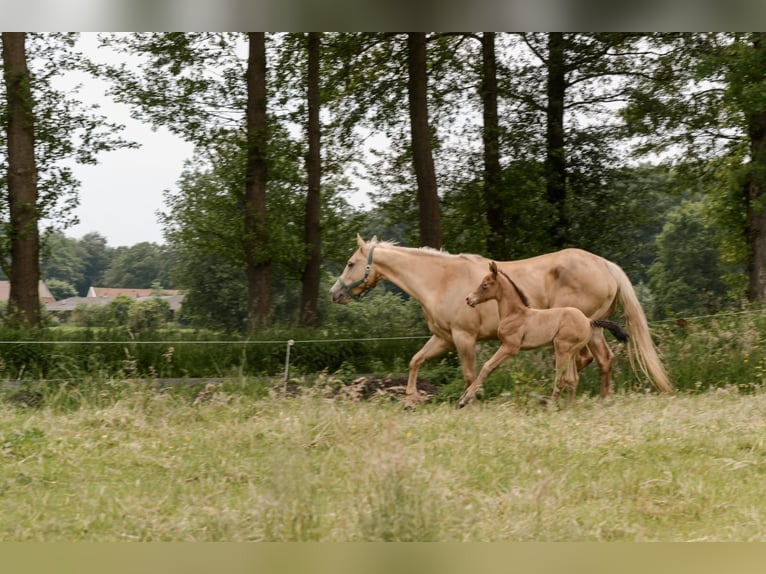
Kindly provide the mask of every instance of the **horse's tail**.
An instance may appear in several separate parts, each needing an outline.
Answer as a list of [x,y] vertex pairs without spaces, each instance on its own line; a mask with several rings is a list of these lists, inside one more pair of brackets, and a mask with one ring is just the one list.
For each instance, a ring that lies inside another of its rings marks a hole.
[[618,296],[621,302],[626,321],[626,327],[630,337],[630,341],[628,345],[629,357],[632,369],[637,373],[639,369],[661,392],[672,392],[673,388],[660,358],[651,337],[646,317],[631,283],[624,271],[617,265],[611,262],[607,262],[609,270],[618,284]]
[[594,320],[590,323],[595,326],[605,328],[611,332],[615,338],[624,343],[629,340],[629,335],[617,324],[613,322],[605,320]]

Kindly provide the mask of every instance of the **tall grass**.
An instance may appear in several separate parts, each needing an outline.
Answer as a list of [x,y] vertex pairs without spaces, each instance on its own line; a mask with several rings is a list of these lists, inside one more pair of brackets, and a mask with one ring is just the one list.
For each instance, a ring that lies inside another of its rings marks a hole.
[[[41,379],[71,381],[140,378],[144,379],[283,376],[288,340],[296,341],[290,352],[290,375],[312,377],[320,373],[335,374],[349,381],[361,373],[405,376],[410,358],[428,339],[420,314],[412,300],[403,303],[393,295],[385,294],[364,302],[343,307],[343,322],[339,321],[332,328],[314,329],[273,328],[247,337],[192,331],[163,331],[135,335],[119,329],[93,330],[53,329],[28,333],[0,329],[0,379],[33,382]],[[766,312],[751,311],[651,324],[652,333],[676,389],[693,392],[715,386],[734,386],[745,392],[766,379]],[[548,393],[552,384],[551,350],[526,351],[506,363],[485,383],[485,397]],[[443,388],[442,398],[451,399],[462,393],[462,375],[455,352],[425,363],[420,375]],[[623,344],[610,343],[616,354],[613,377],[619,390],[645,390],[652,385],[631,372]],[[583,394],[599,394],[600,374],[595,366],[584,369],[578,391]],[[498,343],[490,342],[480,344],[479,365],[491,355]]]
[[357,402],[310,393],[291,398],[214,385],[190,394],[115,381],[110,388],[94,387],[88,401],[73,405],[64,389],[33,409],[0,401],[0,540],[75,541],[249,541],[614,541],[763,540],[766,512],[761,488],[766,470],[766,394],[758,389],[745,396],[732,389],[666,396],[630,392],[605,401],[584,397],[563,410],[542,409],[534,402],[507,397],[480,403],[459,411],[447,403],[422,405],[414,414],[386,399]]

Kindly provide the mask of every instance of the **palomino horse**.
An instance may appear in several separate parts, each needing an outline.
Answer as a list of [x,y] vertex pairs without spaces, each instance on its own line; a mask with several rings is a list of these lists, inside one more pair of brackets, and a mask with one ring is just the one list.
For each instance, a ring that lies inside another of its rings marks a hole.
[[[576,366],[576,356],[592,338],[594,328],[606,328],[619,340],[625,342],[629,338],[617,324],[603,320],[591,320],[575,307],[555,307],[547,309],[531,309],[524,293],[506,273],[498,270],[494,260],[490,265],[490,273],[483,278],[479,286],[466,297],[466,303],[472,307],[491,300],[497,301],[500,319],[497,334],[502,344],[496,352],[482,367],[477,377],[459,399],[457,407],[461,408],[473,400],[484,380],[505,360],[516,355],[521,349],[533,349],[552,344],[555,352],[555,371],[553,401],[557,400],[561,389],[568,389],[569,402],[573,402],[578,382],[578,370]],[[506,278],[498,280],[498,272]]]
[[[357,250],[353,253],[341,275],[329,291],[335,303],[347,303],[351,297],[358,297],[384,279],[395,284],[421,303],[432,336],[410,361],[405,403],[412,407],[417,400],[416,380],[419,369],[424,362],[453,348],[457,350],[467,388],[476,376],[476,341],[496,339],[499,319],[497,304],[492,302],[473,308],[465,304],[465,296],[485,275],[489,260],[478,255],[456,255],[428,248],[407,248],[373,238],[367,243],[357,234]],[[630,341],[628,348],[631,365],[636,371],[636,364],[660,391],[670,392],[672,388],[651,338],[645,316],[628,277],[618,265],[584,250],[570,249],[516,261],[498,262],[498,268],[518,278],[518,284],[527,295],[531,307],[541,309],[553,307],[576,307],[592,319],[607,319],[619,301],[622,305]],[[611,371],[614,355],[606,343],[601,329],[596,329],[588,347],[593,356],[581,357],[584,366],[594,355],[601,371],[601,397],[607,396],[612,390]]]

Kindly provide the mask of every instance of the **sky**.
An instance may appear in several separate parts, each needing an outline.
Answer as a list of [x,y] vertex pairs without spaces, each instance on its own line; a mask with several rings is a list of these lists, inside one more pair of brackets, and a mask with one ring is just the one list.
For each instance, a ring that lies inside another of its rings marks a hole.
[[[79,166],[74,169],[77,178],[81,181],[80,204],[75,212],[80,222],[64,231],[67,236],[77,238],[91,232],[97,232],[106,238],[110,247],[127,246],[146,241],[157,243],[165,243],[157,212],[163,209],[163,191],[176,189],[176,182],[182,172],[184,161],[192,156],[193,146],[163,129],[152,131],[149,126],[128,118],[120,121],[128,126],[124,132],[125,137],[141,144],[141,148],[118,150],[101,154],[99,163],[94,166]],[[112,121],[117,119],[114,114],[105,113]]]

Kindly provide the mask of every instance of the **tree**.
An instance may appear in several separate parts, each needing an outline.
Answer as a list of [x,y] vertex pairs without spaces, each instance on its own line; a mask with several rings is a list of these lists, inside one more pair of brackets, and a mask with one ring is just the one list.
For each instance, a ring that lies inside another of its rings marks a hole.
[[[76,285],[83,282],[84,258],[84,253],[77,240],[66,237],[62,232],[53,232],[47,237],[42,252],[40,267],[41,276],[51,290],[50,282],[54,280],[67,284],[76,290]],[[59,300],[60,296],[54,293],[55,297]]]
[[52,34],[3,33],[3,71],[5,94],[0,111],[6,127],[0,135],[0,160],[7,161],[10,169],[7,177],[0,178],[4,199],[0,204],[0,219],[5,223],[0,234],[0,264],[11,280],[12,285],[10,322],[38,327],[40,323],[37,286],[40,273],[38,261],[41,244],[40,225],[44,221],[43,239],[56,229],[64,229],[74,221],[72,213],[78,202],[77,191],[79,184],[72,172],[73,164],[95,164],[99,152],[135,145],[120,138],[117,133],[124,127],[109,122],[96,111],[97,106],[88,107],[76,99],[78,87],[65,91],[56,87],[55,80],[66,71],[85,71],[89,60],[74,50],[76,34]]
[[27,66],[26,33],[3,32],[2,37],[2,53],[7,105],[7,118],[6,122],[8,169],[7,182],[10,219],[11,262],[8,319],[11,323],[23,326],[39,327],[41,323],[38,286],[40,276],[39,269],[39,243],[37,203],[38,199],[37,172],[35,161],[34,113],[30,74]]
[[743,112],[748,142],[749,162],[745,179],[744,192],[746,207],[745,237],[750,250],[750,256],[748,260],[748,274],[749,278],[747,294],[751,301],[766,301],[766,92],[763,87],[766,83],[766,32],[757,32],[752,34],[749,47],[746,43],[741,47],[740,58],[729,76],[729,88],[733,98]]
[[[617,142],[622,134],[609,118],[613,113],[609,107],[624,100],[629,78],[641,70],[634,64],[638,57],[635,47],[641,36],[634,34],[614,33],[577,34],[575,33],[521,34],[524,45],[541,65],[532,65],[522,60],[517,69],[512,71],[514,82],[508,89],[511,98],[521,104],[544,122],[545,131],[541,150],[535,153],[544,161],[546,197],[552,211],[549,230],[552,249],[578,244],[579,238],[571,233],[573,222],[569,211],[570,201],[571,170],[583,170],[577,165],[578,157],[577,141],[584,137]],[[537,146],[527,143],[532,150]]]
[[723,278],[727,271],[722,264],[719,252],[720,241],[716,229],[707,224],[704,203],[699,199],[684,201],[668,213],[667,221],[657,239],[658,252],[656,261],[649,270],[652,299],[650,311],[653,317],[659,320],[669,316],[711,314],[719,311],[732,302],[728,286]]
[[250,32],[248,36],[249,52],[247,74],[246,140],[245,194],[244,198],[246,271],[248,282],[248,324],[251,331],[270,325],[272,320],[271,297],[271,263],[268,246],[269,242],[266,214],[266,159],[268,140],[266,113],[266,62],[265,35],[261,32]]
[[374,153],[391,161],[364,165],[378,189],[373,195],[380,203],[394,199],[391,209],[400,219],[414,222],[413,233],[408,235],[408,240],[423,245],[442,246],[441,208],[435,171],[435,152],[439,139],[430,120],[443,102],[433,89],[433,82],[440,84],[440,78],[454,54],[442,46],[456,41],[444,35],[377,33],[336,34],[327,43],[328,76],[325,83],[335,87],[327,108],[343,127],[342,135],[347,145],[354,145],[353,134],[385,134],[392,144],[388,150]]
[[73,285],[62,280],[53,278],[45,281],[45,284],[53,297],[57,300],[65,299],[70,297],[74,297],[78,295],[77,291]]
[[103,276],[104,287],[129,288],[133,289],[146,288],[151,288],[154,284],[158,284],[165,288],[172,288],[172,281],[169,274],[174,262],[174,256],[171,248],[148,242],[142,242],[129,247],[119,247],[114,249],[111,261]]
[[766,77],[766,38],[763,33],[723,34],[717,33],[655,34],[647,38],[652,57],[644,62],[642,80],[632,86],[630,105],[624,109],[623,116],[630,133],[641,141],[638,152],[660,154],[670,163],[682,156],[680,175],[686,179],[709,180],[716,176],[710,171],[721,167],[721,158],[726,158],[731,177],[730,202],[742,215],[732,219],[728,210],[715,209],[719,223],[735,230],[746,244],[748,277],[747,297],[752,301],[766,301],[766,215],[764,201],[766,165],[766,91],[762,88]]
[[407,42],[408,93],[409,103],[409,113],[411,128],[412,160],[417,182],[417,192],[419,213],[420,245],[441,248],[441,221],[440,208],[432,150],[432,135],[428,117],[428,82],[426,40],[426,33],[408,33]]
[[555,212],[552,233],[554,247],[563,247],[566,243],[568,226],[565,208],[566,193],[566,160],[565,137],[565,101],[567,85],[566,77],[567,71],[565,56],[567,47],[564,34],[559,32],[548,33],[547,46],[547,58],[545,64],[547,69],[545,114],[546,118],[546,145],[545,168],[546,192],[548,202],[554,207]]
[[321,183],[322,167],[321,163],[320,82],[321,39],[320,33],[309,33],[307,39],[307,112],[307,131],[308,149],[306,163],[308,182],[306,200],[304,231],[304,240],[308,253],[307,260],[302,273],[302,284],[301,307],[299,321],[301,325],[315,327],[318,323],[318,301],[321,266]]
[[84,235],[78,242],[79,249],[82,254],[82,275],[81,280],[75,282],[74,284],[80,296],[85,296],[88,290],[91,286],[103,284],[103,276],[109,266],[113,253],[113,249],[108,246],[106,238],[100,234],[93,232]]
[[485,32],[481,34],[482,57],[482,72],[480,88],[483,122],[482,136],[484,167],[483,193],[488,229],[486,245],[487,256],[497,258],[505,257],[503,237],[506,233],[502,218],[502,174],[500,160],[500,131],[498,113],[498,100],[497,67],[495,51],[495,32]]
[[[125,66],[105,68],[103,72],[115,82],[114,93],[155,125],[163,125],[195,144],[206,161],[214,161],[229,141],[241,146],[243,161],[234,175],[239,178],[235,188],[226,187],[237,197],[244,241],[236,243],[244,249],[242,260],[248,280],[248,313],[250,330],[267,326],[272,322],[272,263],[283,233],[278,222],[271,218],[271,182],[288,162],[284,159],[292,148],[282,151],[271,145],[272,134],[279,124],[276,114],[267,115],[267,99],[271,96],[267,90],[266,37],[264,33],[235,34],[213,33],[146,33],[130,35],[112,42],[118,49],[145,59],[138,74]],[[243,47],[247,47],[247,58],[240,55]]]

